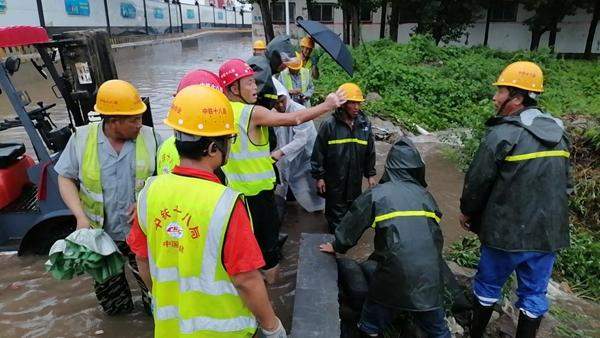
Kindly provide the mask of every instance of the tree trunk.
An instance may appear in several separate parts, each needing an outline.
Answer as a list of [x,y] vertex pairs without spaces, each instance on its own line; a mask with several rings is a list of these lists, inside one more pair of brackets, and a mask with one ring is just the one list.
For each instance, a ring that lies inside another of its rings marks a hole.
[[350,15],[348,7],[348,6],[345,2],[342,4],[343,20],[343,40],[346,45],[350,44]]
[[352,31],[352,46],[355,47],[359,46],[360,42],[360,3],[359,1],[355,1],[350,4],[351,8]]
[[261,12],[263,25],[265,35],[265,39],[268,44],[275,36],[273,28],[271,11],[269,4],[269,0],[260,0],[258,1]]
[[546,31],[540,30],[536,30],[538,31],[532,31],[532,37],[531,41],[530,48],[531,51],[536,50],[538,49],[542,34]]
[[380,33],[379,38],[382,39],[385,37],[385,30],[386,20],[387,10],[388,0],[384,0],[382,1],[381,12],[380,29]]
[[549,39],[548,45],[550,49],[554,52],[556,40],[557,30],[558,30],[557,25],[557,23],[555,22],[550,30]]
[[592,55],[592,47],[595,36],[595,34],[598,23],[600,16],[600,0],[596,0],[594,7],[593,15],[587,37],[585,50],[584,55],[586,59],[591,59]]
[[400,4],[399,0],[393,0],[392,3],[392,8],[391,15],[389,23],[390,29],[390,39],[395,42],[399,41],[398,40],[398,30],[399,22],[400,8]]
[[486,21],[484,39],[484,46],[488,46],[489,31],[490,23],[490,18],[491,14],[492,6],[494,2],[495,1],[491,0],[489,1],[488,2],[488,6],[486,16]]
[[307,10],[308,14],[307,15],[308,20],[312,20],[311,16],[311,12],[313,4],[313,0],[306,0]]

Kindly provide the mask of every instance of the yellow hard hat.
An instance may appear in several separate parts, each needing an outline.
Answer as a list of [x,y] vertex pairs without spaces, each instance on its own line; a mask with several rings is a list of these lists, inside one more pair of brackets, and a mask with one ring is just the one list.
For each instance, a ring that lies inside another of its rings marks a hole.
[[344,83],[338,88],[341,89],[345,92],[345,96],[348,102],[349,101],[357,102],[361,102],[365,101],[363,94],[359,86],[353,83]]
[[233,111],[230,103],[226,96],[221,92],[213,88],[201,85],[193,85],[185,88],[178,92],[173,101],[170,109],[164,123],[177,131],[191,135],[212,137],[219,136],[232,135],[237,133],[235,128]]
[[314,49],[314,42],[312,38],[308,36],[304,36],[300,41],[300,46],[303,47]]
[[296,57],[291,61],[286,63],[286,66],[291,69],[296,71],[301,69],[303,65],[303,62],[301,57],[299,53],[296,53]]
[[121,80],[110,80],[105,82],[99,87],[94,108],[95,112],[101,115],[111,116],[115,116],[119,115],[126,116],[140,115],[146,111],[146,105],[142,100],[136,88],[128,82]]
[[253,49],[256,50],[265,50],[266,48],[266,44],[264,40],[256,40],[253,45]]
[[518,61],[507,66],[501,73],[497,80],[493,85],[498,86],[505,86],[518,88],[529,91],[540,93],[544,91],[543,86],[543,73],[540,67],[535,63],[527,61]]

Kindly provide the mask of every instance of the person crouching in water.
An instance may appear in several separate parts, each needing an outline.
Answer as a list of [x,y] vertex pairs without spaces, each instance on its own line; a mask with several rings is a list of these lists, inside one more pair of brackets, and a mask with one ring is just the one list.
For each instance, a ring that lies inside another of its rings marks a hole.
[[394,144],[388,155],[384,174],[379,185],[366,191],[356,199],[347,213],[336,227],[334,243],[325,243],[320,246],[321,251],[331,253],[344,253],[356,244],[365,230],[372,226],[375,230],[374,246],[376,250],[372,256],[378,263],[369,287],[369,293],[363,306],[358,328],[365,337],[380,337],[386,327],[390,325],[397,311],[410,311],[420,328],[427,333],[427,337],[452,337],[445,321],[445,313],[442,306],[444,285],[442,271],[444,263],[442,257],[443,238],[439,225],[441,213],[432,195],[426,190],[425,173],[425,166],[418,151],[408,139],[402,138]]
[[362,193],[362,176],[368,179],[369,187],[373,187],[376,183],[374,176],[376,175],[375,165],[376,157],[373,135],[370,122],[360,109],[364,99],[361,89],[354,83],[345,83],[338,88],[346,93],[347,102],[328,119],[322,123],[315,143],[311,159],[312,175],[317,181],[317,190],[326,198],[325,215],[331,232],[333,233],[337,224],[348,210],[354,199]]

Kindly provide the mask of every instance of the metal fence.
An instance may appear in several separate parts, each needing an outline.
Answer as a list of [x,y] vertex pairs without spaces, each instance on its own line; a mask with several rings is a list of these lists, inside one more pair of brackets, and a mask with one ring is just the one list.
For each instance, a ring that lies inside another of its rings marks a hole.
[[104,28],[113,36],[132,35],[152,35],[187,32],[204,28],[223,27],[250,27],[252,23],[252,14],[241,9],[231,10],[209,6],[182,3],[177,0],[20,0],[5,7],[0,18],[0,26],[19,25],[37,25],[45,27],[52,34],[72,30],[95,28]]

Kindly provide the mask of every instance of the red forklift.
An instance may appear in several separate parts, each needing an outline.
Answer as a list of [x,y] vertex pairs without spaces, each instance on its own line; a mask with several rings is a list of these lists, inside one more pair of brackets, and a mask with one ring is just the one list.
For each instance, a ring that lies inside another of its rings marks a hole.
[[[12,56],[0,61],[0,95],[6,95],[17,117],[0,121],[0,135],[6,130],[14,128],[24,128],[36,158],[29,156],[25,144],[16,142],[0,143],[0,251],[11,251],[18,250],[19,254],[46,254],[55,241],[65,237],[75,229],[75,219],[60,197],[56,173],[53,167],[76,127],[87,124],[93,116],[93,107],[98,87],[105,81],[118,78],[107,33],[102,30],[76,31],[54,35],[51,40],[44,28],[28,26],[0,27],[0,47],[7,48],[34,46],[41,61],[31,60],[31,64],[44,79],[50,79],[55,83],[50,87],[58,100],[64,100],[69,125],[59,128],[52,120],[50,111],[57,103],[36,102],[34,106],[28,91],[16,89],[11,79],[21,68],[20,57]],[[143,98],[148,108],[143,117],[143,124],[152,126],[151,110],[148,98]]]

